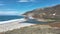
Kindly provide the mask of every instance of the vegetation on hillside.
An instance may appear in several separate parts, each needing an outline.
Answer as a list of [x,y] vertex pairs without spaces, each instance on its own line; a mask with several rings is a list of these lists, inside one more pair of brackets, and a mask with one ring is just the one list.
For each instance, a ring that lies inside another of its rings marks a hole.
[[22,15],[26,15],[28,17],[30,15],[35,18],[38,19],[48,19],[53,20],[60,21],[60,5],[55,5],[57,6],[50,7],[40,8],[42,9],[39,8],[25,13]]

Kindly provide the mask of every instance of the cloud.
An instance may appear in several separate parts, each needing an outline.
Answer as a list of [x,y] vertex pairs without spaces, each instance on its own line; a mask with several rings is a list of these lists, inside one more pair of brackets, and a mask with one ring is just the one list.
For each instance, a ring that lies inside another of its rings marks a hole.
[[18,15],[19,13],[20,12],[16,9],[12,9],[9,8],[5,9],[0,9],[0,15]]
[[18,15],[18,12],[16,11],[0,11],[0,15]]
[[0,4],[0,6],[4,6],[6,4]]
[[4,9],[0,9],[0,11],[19,11],[16,9],[11,9],[8,8]]
[[34,2],[36,0],[20,0],[17,2]]
[[0,6],[1,6],[5,5],[3,1],[0,1]]
[[27,0],[19,0],[19,2],[30,2]]

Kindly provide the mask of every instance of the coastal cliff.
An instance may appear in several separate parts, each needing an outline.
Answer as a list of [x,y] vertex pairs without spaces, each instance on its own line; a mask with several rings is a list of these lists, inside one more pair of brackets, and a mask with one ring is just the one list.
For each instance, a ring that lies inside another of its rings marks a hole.
[[35,9],[31,11],[25,13],[22,15],[31,16],[35,18],[39,19],[52,18],[60,18],[60,5],[55,5],[57,6],[48,7]]

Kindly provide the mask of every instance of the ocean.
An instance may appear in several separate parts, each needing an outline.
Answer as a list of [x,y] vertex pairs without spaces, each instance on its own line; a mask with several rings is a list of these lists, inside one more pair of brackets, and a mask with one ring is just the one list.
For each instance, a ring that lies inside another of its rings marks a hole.
[[0,21],[5,21],[17,19],[24,18],[23,16],[11,15],[0,15]]
[[47,24],[47,21],[46,23],[44,22],[37,21],[36,19],[29,19],[25,21],[24,16],[20,16],[12,15],[3,15],[5,16],[0,16],[0,24],[5,23],[7,23],[19,20],[22,22],[20,23],[27,23],[38,24]]

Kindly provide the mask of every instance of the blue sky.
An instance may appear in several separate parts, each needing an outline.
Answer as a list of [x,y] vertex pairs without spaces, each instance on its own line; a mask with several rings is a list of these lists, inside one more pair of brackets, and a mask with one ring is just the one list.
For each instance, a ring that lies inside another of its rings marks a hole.
[[42,8],[52,6],[60,4],[60,0],[0,0],[0,15],[19,15],[24,13],[28,11],[30,11],[37,8]]

